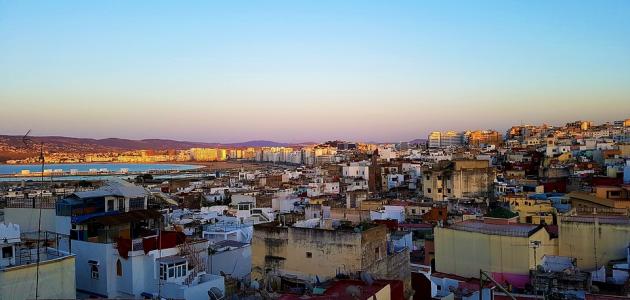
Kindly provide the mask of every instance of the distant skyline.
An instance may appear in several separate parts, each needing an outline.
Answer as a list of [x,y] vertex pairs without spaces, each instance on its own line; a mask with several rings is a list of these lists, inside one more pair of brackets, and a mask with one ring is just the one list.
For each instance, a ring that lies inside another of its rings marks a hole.
[[285,142],[323,141],[332,139],[391,142],[425,138],[429,132],[441,130],[490,129],[504,130],[519,123],[560,125],[580,118],[598,123],[630,118],[630,1],[406,1],[384,2],[354,1],[184,1],[120,1],[115,2],[47,1],[0,1],[0,134],[20,135],[32,128],[34,135],[54,135],[93,138],[165,139],[225,143],[258,140]]

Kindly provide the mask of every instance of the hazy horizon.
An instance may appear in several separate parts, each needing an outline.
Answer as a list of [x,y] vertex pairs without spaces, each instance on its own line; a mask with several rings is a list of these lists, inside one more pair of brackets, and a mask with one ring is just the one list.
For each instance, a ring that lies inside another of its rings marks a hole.
[[322,1],[310,2],[273,1],[264,3],[239,1],[224,3],[194,1],[182,3],[161,1],[107,2],[53,1],[49,2],[2,1],[0,7],[0,134],[20,135],[32,128],[33,135],[136,139],[159,138],[185,141],[227,143],[260,140],[292,143],[340,139],[345,140],[391,142],[425,138],[429,132],[439,130],[506,129],[519,123],[559,125],[582,118],[599,123],[630,118],[630,1],[575,2],[571,1],[484,1],[480,2],[410,1],[382,3]]

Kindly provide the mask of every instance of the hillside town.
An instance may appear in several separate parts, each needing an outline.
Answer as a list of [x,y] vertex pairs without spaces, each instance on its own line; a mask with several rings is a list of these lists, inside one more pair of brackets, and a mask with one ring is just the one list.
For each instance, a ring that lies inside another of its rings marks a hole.
[[[28,180],[0,182],[0,240],[3,255],[0,264],[0,299],[79,299],[94,298],[159,299],[583,299],[616,299],[630,296],[630,119],[603,124],[580,120],[560,126],[518,125],[503,133],[492,130],[432,132],[424,143],[367,144],[337,140],[302,148],[272,147],[237,149],[197,148],[162,154],[139,150],[132,156],[203,161],[232,161],[249,163],[216,170],[206,166],[194,177],[157,178],[147,173],[126,181],[114,175],[104,180],[64,180],[51,177],[42,182]],[[91,162],[109,156],[88,156]]]

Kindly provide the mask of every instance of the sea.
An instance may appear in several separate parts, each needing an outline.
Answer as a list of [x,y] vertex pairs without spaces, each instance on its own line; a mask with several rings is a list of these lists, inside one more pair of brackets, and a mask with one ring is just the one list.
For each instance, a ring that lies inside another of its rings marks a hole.
[[[175,164],[157,164],[113,163],[82,163],[77,164],[44,164],[44,170],[54,170],[56,173],[60,171],[66,173],[75,170],[78,172],[88,172],[94,169],[99,171],[118,172],[122,170],[132,173],[138,173],[152,171],[182,171],[191,170],[203,167],[199,165]],[[41,172],[41,165],[24,165],[0,164],[0,175],[11,175],[20,174],[23,170],[27,170],[32,173]],[[77,176],[61,176],[54,179],[57,180],[82,180],[86,179],[96,180],[114,176],[126,178],[131,176],[113,175]],[[1,177],[0,181],[18,181],[22,180],[33,181],[38,181],[42,179],[38,177],[22,177],[13,176],[9,177]],[[44,180],[48,181],[52,179],[47,175]]]

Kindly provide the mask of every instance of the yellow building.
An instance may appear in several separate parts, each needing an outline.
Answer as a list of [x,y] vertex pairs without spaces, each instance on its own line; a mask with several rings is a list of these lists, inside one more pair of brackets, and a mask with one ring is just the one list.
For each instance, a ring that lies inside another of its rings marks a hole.
[[621,216],[589,214],[590,215],[583,215],[565,216],[560,219],[559,230],[559,255],[564,256],[568,256],[577,258],[577,266],[582,269],[590,269],[600,267],[606,264],[611,260],[624,259],[628,256],[626,251],[630,240],[630,219],[626,216]]
[[566,162],[572,159],[573,157],[572,153],[570,152],[566,152],[557,157],[557,158],[559,162]]
[[[56,258],[50,258],[40,263],[39,270],[39,278],[38,297],[41,299],[76,299],[75,272],[75,256],[66,254]],[[0,270],[0,299],[35,299],[36,273],[36,264],[32,263],[30,264],[16,266]]]
[[435,265],[437,271],[461,276],[478,278],[480,270],[491,272],[494,279],[500,282],[508,282],[515,287],[523,287],[529,280],[529,270],[534,268],[541,260],[544,255],[558,255],[558,243],[544,227],[538,225],[509,223],[505,220],[485,218],[484,221],[472,220],[463,221],[444,228],[440,227],[435,228]]
[[626,186],[619,187],[615,186],[597,186],[594,193],[578,192],[572,192],[567,195],[571,201],[572,206],[579,209],[586,208],[607,208],[626,209],[630,209],[630,187]]
[[216,161],[218,156],[217,151],[217,149],[213,148],[191,148],[190,151],[192,159],[196,161]]
[[[75,272],[75,255],[52,247],[59,243],[68,244],[67,237],[58,236],[45,239],[42,233],[40,243],[35,239],[33,233],[26,235],[21,234],[20,226],[12,223],[0,223],[0,249],[2,249],[2,256],[0,256],[0,299],[74,299],[76,295]],[[39,266],[35,263],[39,260]],[[37,282],[37,274],[39,274]]]
[[228,156],[228,152],[227,149],[218,149],[218,151],[217,160],[222,161],[223,161],[227,160]]
[[505,197],[502,201],[509,203],[511,211],[519,213],[519,223],[540,224],[554,224],[554,215],[556,211],[551,202],[546,200],[541,200],[529,199],[524,195],[520,196]]

